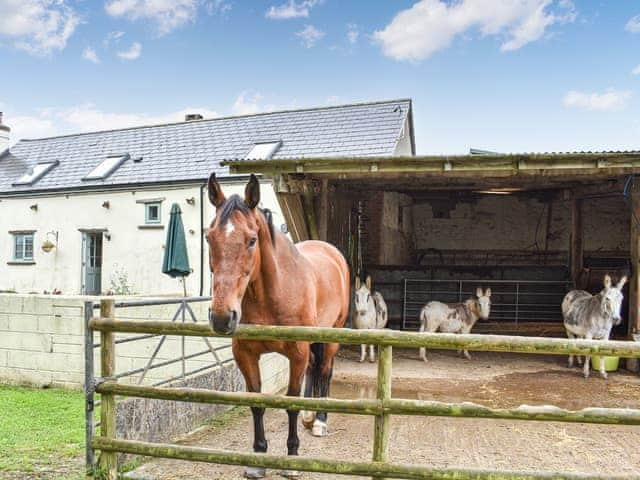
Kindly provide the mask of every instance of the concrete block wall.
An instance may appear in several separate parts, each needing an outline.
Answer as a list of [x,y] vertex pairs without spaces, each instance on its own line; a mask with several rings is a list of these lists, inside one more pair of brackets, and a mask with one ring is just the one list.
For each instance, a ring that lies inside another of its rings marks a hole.
[[[9,294],[0,294],[0,382],[44,386],[56,386],[78,389],[82,388],[84,381],[84,301],[97,299],[92,297]],[[161,337],[116,345],[116,373],[145,367]],[[263,379],[263,390],[270,393],[278,391],[286,385],[288,378],[288,360],[277,354],[269,354],[260,359]],[[177,305],[154,306],[116,309],[117,318],[123,320],[172,320],[177,309]],[[153,364],[178,358],[183,350],[181,337],[167,337]],[[177,362],[170,365],[149,371],[143,383],[149,384],[180,375],[182,370],[182,362]],[[209,349],[202,338],[186,337],[184,343],[186,356]],[[185,361],[186,372],[210,365],[215,361],[213,355],[207,354]],[[231,358],[230,341],[226,339],[209,338],[213,348],[222,347],[217,353],[222,361]],[[206,319],[207,301],[191,304],[197,319]],[[94,356],[95,374],[99,376],[99,349],[96,347]],[[131,376],[120,381],[137,383],[139,376]],[[118,334],[115,338],[125,338],[132,335]],[[99,334],[95,334],[95,343],[99,343]]]

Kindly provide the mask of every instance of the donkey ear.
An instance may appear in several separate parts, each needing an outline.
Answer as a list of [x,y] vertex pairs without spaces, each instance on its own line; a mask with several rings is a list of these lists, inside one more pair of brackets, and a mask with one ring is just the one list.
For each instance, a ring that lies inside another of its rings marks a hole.
[[365,283],[368,290],[371,290],[372,284],[372,280],[370,275],[369,274],[366,278]]
[[258,204],[260,200],[260,186],[259,182],[257,178],[254,174],[251,174],[249,181],[245,189],[245,203],[250,209],[254,209]]
[[359,276],[356,276],[355,279],[355,286],[356,290],[360,288],[361,285],[361,281]]
[[616,286],[618,289],[622,289],[625,284],[626,283],[628,279],[626,275],[621,278]]
[[487,288],[484,293],[485,296],[487,297],[491,297],[491,288]]
[[482,297],[483,295],[483,291],[481,287],[477,287],[476,292],[476,296],[478,297]]
[[611,277],[607,274],[604,278],[604,287],[606,288],[610,288],[612,283]]
[[217,208],[223,205],[226,200],[225,196],[216,178],[215,172],[209,177],[208,184],[208,196],[211,203]]

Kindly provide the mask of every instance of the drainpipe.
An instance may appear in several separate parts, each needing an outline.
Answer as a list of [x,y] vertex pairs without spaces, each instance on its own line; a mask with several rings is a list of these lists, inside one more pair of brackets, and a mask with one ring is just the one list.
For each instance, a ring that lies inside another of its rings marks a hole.
[[203,183],[200,187],[200,226],[199,230],[200,240],[200,285],[199,296],[204,296],[204,242],[203,238],[204,234],[204,190],[206,186],[206,183]]

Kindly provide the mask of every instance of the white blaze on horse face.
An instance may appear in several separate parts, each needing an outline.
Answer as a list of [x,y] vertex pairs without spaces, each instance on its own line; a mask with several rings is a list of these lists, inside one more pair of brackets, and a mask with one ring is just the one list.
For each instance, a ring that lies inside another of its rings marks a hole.
[[226,236],[228,236],[234,232],[235,231],[235,227],[231,221],[229,220],[226,225],[225,228]]

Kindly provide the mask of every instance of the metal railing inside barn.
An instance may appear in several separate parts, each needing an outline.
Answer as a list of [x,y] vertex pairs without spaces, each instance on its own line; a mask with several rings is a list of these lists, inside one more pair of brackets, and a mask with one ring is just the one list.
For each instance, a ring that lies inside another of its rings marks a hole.
[[484,281],[474,280],[448,280],[404,279],[403,286],[403,305],[402,328],[406,330],[417,330],[419,326],[419,317],[421,309],[429,302],[435,300],[447,303],[458,303],[475,296],[476,287],[492,288],[490,321],[513,322],[517,325],[520,322],[562,322],[562,318],[560,306],[565,295],[572,288],[572,283],[567,281],[497,280]]
[[[233,359],[221,360],[219,352],[225,349],[230,350],[230,344],[221,346],[213,346],[208,339],[203,337],[203,344],[206,348],[187,355],[185,345],[185,336],[181,338],[180,354],[174,357],[155,362],[168,336],[160,333],[147,333],[147,334],[124,336],[113,341],[115,345],[129,344],[134,342],[139,343],[150,339],[159,338],[153,351],[143,367],[122,371],[100,379],[102,381],[110,380],[115,381],[126,379],[139,385],[143,384],[149,372],[174,365],[180,363],[180,373],[154,381],[147,381],[152,387],[158,387],[166,385],[198,375],[219,366],[231,363]],[[95,432],[101,422],[96,420],[95,413],[102,402],[95,400],[96,375],[94,362],[95,352],[101,348],[101,343],[95,341],[94,332],[88,324],[94,315],[94,310],[100,309],[101,304],[89,301],[84,303],[85,361],[85,411],[86,465],[91,470],[95,465],[95,456],[91,443]],[[177,305],[177,309],[173,315],[171,322],[176,323],[197,322],[197,318],[190,304],[199,302],[210,301],[211,297],[206,296],[193,297],[122,301],[114,301],[114,307],[121,308],[148,307],[170,305]],[[213,360],[210,364],[187,371],[187,361],[200,359],[211,354]]]
[[[640,342],[604,341],[488,335],[423,334],[398,331],[240,325],[234,337],[249,340],[307,341],[324,343],[333,342],[344,344],[375,344],[380,347],[376,399],[347,400],[328,398],[308,398],[187,388],[171,388],[122,384],[113,378],[117,332],[144,335],[175,335],[205,337],[218,337],[205,323],[185,323],[150,321],[120,321],[115,319],[115,303],[111,300],[102,300],[100,317],[89,321],[90,332],[99,331],[101,336],[101,366],[106,378],[99,379],[96,389],[102,398],[100,435],[93,438],[91,447],[101,451],[100,466],[107,479],[115,479],[117,474],[116,453],[120,453],[203,462],[340,474],[411,479],[462,480],[544,480],[610,479],[614,477],[597,475],[589,476],[573,473],[503,471],[443,468],[389,462],[388,453],[391,415],[411,415],[610,424],[640,425],[640,409],[590,408],[572,411],[550,406],[495,409],[471,403],[451,403],[391,398],[392,347],[396,347],[528,353],[533,354],[615,355],[623,357],[640,358]],[[116,438],[115,395],[214,404],[318,411],[375,416],[372,462],[304,457],[292,457],[218,450],[172,444],[163,444],[120,439]]]

